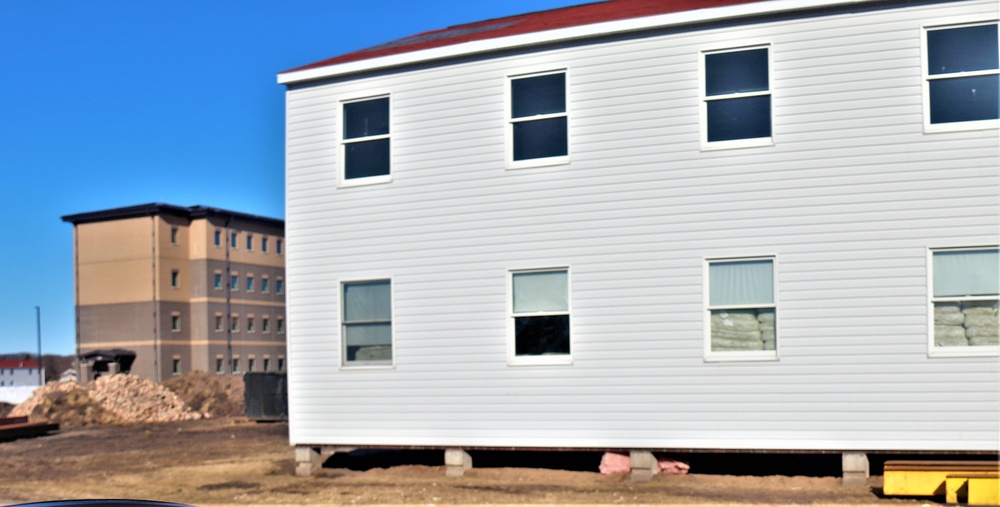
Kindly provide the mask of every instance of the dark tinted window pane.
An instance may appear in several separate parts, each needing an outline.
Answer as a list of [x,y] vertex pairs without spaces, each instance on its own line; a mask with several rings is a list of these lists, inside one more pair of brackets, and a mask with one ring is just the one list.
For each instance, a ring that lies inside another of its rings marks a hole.
[[707,103],[708,119],[708,142],[771,137],[770,106],[770,96],[757,96],[741,98],[711,101]]
[[565,100],[565,74],[556,74],[511,80],[512,112],[512,118],[518,118],[545,114],[562,113],[566,111]]
[[768,49],[756,49],[752,50],[711,54],[705,55],[706,79],[706,92],[708,96],[723,94],[752,92],[768,90]]
[[389,134],[389,98],[371,100],[344,104],[344,135],[345,139]]
[[567,121],[566,117],[521,122],[513,124],[513,139],[514,145],[513,160],[519,160],[563,156],[568,155],[567,126]]
[[390,174],[390,166],[389,159],[390,143],[389,139],[380,139],[378,140],[350,143],[345,145],[345,178],[350,179],[384,175]]
[[558,316],[515,317],[515,355],[570,354],[570,346],[569,315],[563,315]]
[[927,35],[928,69],[930,75],[980,70],[997,69],[1000,64],[998,57],[998,44],[997,25],[979,26],[928,31]]
[[998,119],[998,99],[1000,75],[974,77],[942,79],[930,81],[931,123],[942,123]]

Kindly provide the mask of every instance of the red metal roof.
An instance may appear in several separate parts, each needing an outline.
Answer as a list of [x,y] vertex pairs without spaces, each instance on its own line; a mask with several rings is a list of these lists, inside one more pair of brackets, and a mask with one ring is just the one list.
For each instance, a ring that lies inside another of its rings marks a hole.
[[758,0],[608,0],[604,1],[476,22],[425,32],[380,45],[335,57],[287,71],[296,71],[452,45],[468,42],[604,22],[762,1]]
[[0,360],[0,368],[8,369],[11,368],[38,368],[39,364],[37,362],[30,360]]

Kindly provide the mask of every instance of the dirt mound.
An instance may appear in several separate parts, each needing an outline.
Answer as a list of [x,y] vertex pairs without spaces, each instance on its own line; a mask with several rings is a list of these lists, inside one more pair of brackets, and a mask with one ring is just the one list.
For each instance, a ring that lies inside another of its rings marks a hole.
[[195,371],[163,381],[162,385],[173,392],[196,412],[212,417],[238,417],[244,415],[244,385],[242,376],[218,375]]
[[59,423],[66,427],[90,426],[104,424],[130,424],[152,422],[165,422],[196,419],[200,418],[200,414],[191,411],[185,403],[168,389],[149,380],[129,375],[114,375],[100,378],[87,388],[73,381],[61,382],[51,382],[37,389],[28,400],[16,406],[11,412],[10,416],[28,416],[33,421],[45,420]]
[[125,423],[166,422],[196,419],[200,418],[200,414],[195,413],[171,390],[150,380],[130,375],[101,376],[94,382],[91,396],[104,408],[120,417]]
[[0,418],[8,417],[9,412],[14,408],[14,405],[8,404],[10,403],[0,402]]

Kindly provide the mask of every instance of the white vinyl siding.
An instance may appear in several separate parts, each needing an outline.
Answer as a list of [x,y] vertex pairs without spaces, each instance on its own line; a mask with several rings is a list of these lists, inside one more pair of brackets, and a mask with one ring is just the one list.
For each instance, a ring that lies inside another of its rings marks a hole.
[[[287,272],[290,437],[293,444],[529,447],[880,450],[997,450],[1000,376],[997,357],[928,357],[928,247],[1000,244],[1000,137],[995,130],[924,134],[922,87],[922,31],[931,21],[979,15],[996,9],[995,0],[865,8],[656,33],[473,59],[292,87],[287,94]],[[705,259],[736,258],[767,253],[778,261],[779,361],[705,362]],[[774,145],[763,149],[701,150],[699,58],[706,48],[724,48],[731,40],[770,43]],[[509,269],[571,266],[572,364],[513,367],[508,363]],[[572,163],[527,170],[508,170],[506,81],[525,70],[571,69],[566,93]],[[367,97],[373,90],[393,90],[393,183],[362,188],[338,188],[337,112],[344,97]],[[345,280],[390,278],[393,291],[393,368],[349,369],[340,366],[340,283]]]

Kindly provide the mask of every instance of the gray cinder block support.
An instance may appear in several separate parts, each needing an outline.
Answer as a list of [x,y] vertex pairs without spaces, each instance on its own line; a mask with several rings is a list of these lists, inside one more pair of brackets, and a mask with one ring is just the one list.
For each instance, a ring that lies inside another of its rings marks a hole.
[[307,446],[295,446],[295,455],[296,467],[295,472],[296,476],[305,477],[311,476],[322,467],[322,460],[320,448]]
[[655,474],[658,473],[658,464],[652,452],[646,451],[630,451],[630,458],[631,478],[632,482],[649,482]]
[[843,475],[842,484],[846,486],[864,486],[870,474],[870,470],[869,461],[866,453],[859,452],[842,453],[842,467]]
[[462,449],[453,448],[445,450],[445,456],[446,476],[451,477],[459,477],[463,476],[466,470],[472,468],[472,458],[467,452]]

